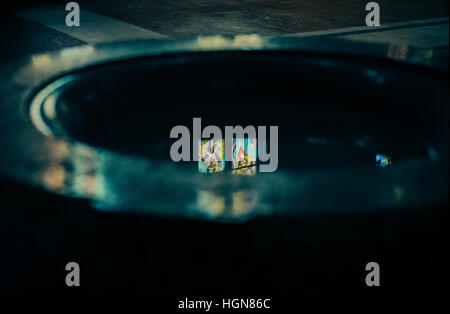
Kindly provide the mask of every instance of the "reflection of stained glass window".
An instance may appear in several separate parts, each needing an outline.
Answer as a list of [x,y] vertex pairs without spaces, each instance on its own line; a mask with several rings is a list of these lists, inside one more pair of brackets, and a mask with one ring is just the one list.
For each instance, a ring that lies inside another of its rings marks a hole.
[[199,161],[198,166],[199,172],[204,173],[215,173],[224,171],[225,167],[225,144],[224,140],[201,140],[199,147]]
[[233,150],[232,173],[240,175],[255,175],[256,173],[257,144],[256,138],[238,138],[233,140]]

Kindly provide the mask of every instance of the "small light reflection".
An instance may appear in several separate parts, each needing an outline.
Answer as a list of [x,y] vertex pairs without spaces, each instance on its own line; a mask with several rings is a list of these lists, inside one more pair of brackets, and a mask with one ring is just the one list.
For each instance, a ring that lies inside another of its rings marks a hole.
[[433,49],[418,49],[410,50],[407,45],[395,45],[391,44],[388,48],[388,52],[387,56],[390,58],[400,60],[404,60],[408,59],[418,61],[425,64],[429,64],[432,62],[434,53]]
[[404,60],[407,58],[408,52],[408,46],[404,45],[398,45],[390,44],[388,48],[388,55],[387,53],[388,58],[403,60]]
[[429,147],[426,147],[427,152],[430,158],[435,162],[439,161],[440,157],[438,152],[432,147],[428,146]]
[[252,214],[254,214],[258,204],[258,191],[254,190],[240,190],[229,193],[225,193],[203,190],[197,190],[197,200],[189,207],[195,211],[199,211],[205,214],[211,218],[245,218]]
[[394,187],[394,193],[396,201],[401,201],[403,200],[405,195],[405,191],[403,187],[399,186],[395,186],[397,187]]
[[248,35],[236,35],[232,43],[232,46],[238,48],[251,48],[253,49],[262,47],[263,43],[262,39],[259,35],[255,34],[252,34]]
[[55,94],[51,94],[45,99],[43,107],[46,117],[50,119],[54,119],[56,116],[56,108],[55,110],[56,100],[57,98]]
[[366,75],[370,77],[378,84],[383,84],[385,81],[385,79],[383,75],[377,71],[372,69],[367,69],[365,73],[366,73]]
[[199,190],[198,192],[197,203],[197,208],[201,211],[206,213],[210,216],[215,217],[223,215],[226,207],[225,204],[225,197],[212,192]]
[[423,59],[425,60],[427,64],[430,63],[433,57],[433,50],[431,49],[427,50],[426,50],[423,55]]
[[328,140],[327,139],[311,137],[307,137],[306,140],[307,143],[312,144],[326,145],[328,144]]
[[253,209],[257,206],[258,196],[257,191],[253,190],[248,190],[250,191],[238,191],[233,193],[232,196],[232,208],[233,216],[241,216],[245,214],[247,214]]
[[55,164],[64,162],[66,159],[70,157],[70,150],[69,143],[63,140],[59,140],[61,141],[55,141],[54,145],[53,145],[46,150],[49,154],[53,163]]
[[93,46],[89,45],[81,45],[83,46],[79,46],[71,48],[60,50],[59,54],[62,61],[64,61],[68,60],[69,62],[73,62],[78,59],[82,58],[83,59],[87,58],[91,55],[95,53],[95,49]]
[[382,168],[388,167],[392,163],[391,158],[392,157],[382,154],[378,153],[377,155],[376,153],[376,166]]
[[263,43],[263,39],[259,35],[255,34],[251,34],[247,35],[238,35],[231,39],[219,35],[211,36],[199,36],[197,39],[197,43],[200,49],[222,49],[231,48],[252,49],[256,49],[262,47]]
[[45,53],[44,54],[40,54],[32,56],[32,67],[35,69],[45,69],[51,66],[51,59],[49,54]]
[[198,44],[201,48],[207,49],[218,48],[222,48],[226,47],[229,43],[229,40],[222,36],[216,35],[218,36],[199,36],[197,40]]
[[63,189],[65,184],[66,176],[66,171],[64,167],[59,165],[57,166],[53,166],[48,168],[43,172],[42,177],[42,181],[43,183],[49,190],[58,191]]
[[86,196],[92,197],[96,197],[98,193],[97,192],[97,183],[96,176],[94,175],[87,175],[85,176],[84,177],[84,192]]

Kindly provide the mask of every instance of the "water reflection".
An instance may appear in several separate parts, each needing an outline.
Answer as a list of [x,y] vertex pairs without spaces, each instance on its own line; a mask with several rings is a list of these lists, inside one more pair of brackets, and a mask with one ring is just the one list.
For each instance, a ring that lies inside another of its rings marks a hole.
[[[233,138],[232,157],[233,158],[231,168],[233,175],[256,175],[257,167],[257,138]],[[225,164],[225,140],[212,140],[202,140],[199,144],[199,154],[198,171],[201,173],[208,173],[212,174],[217,173],[224,172],[226,167]]]
[[[121,211],[155,215],[202,218],[225,221],[244,221],[251,217],[259,215],[302,215],[308,213],[361,210],[369,210],[379,208],[393,208],[410,204],[433,203],[446,191],[446,183],[423,186],[422,182],[431,176],[439,179],[439,170],[432,161],[426,164],[419,160],[408,162],[397,162],[395,167],[389,167],[384,171],[380,171],[371,165],[355,171],[345,169],[326,171],[322,169],[293,173],[281,170],[274,173],[251,176],[235,176],[230,172],[219,175],[204,175],[175,163],[123,155],[77,143],[59,141],[52,145],[44,148],[50,160],[37,179],[37,184],[43,186],[48,190],[65,195],[90,199],[93,207],[105,211]],[[364,209],[360,206],[364,199]]]
[[199,156],[198,169],[200,173],[214,173],[223,172],[225,169],[225,140],[212,140],[204,140],[200,141],[199,146]]
[[243,215],[248,214],[256,207],[258,200],[258,192],[255,190],[243,190],[232,193],[232,211],[234,216],[239,216]]
[[[231,193],[203,190],[198,190],[196,200],[190,205],[190,209],[199,210],[204,213],[208,217],[214,219],[225,219],[230,218],[241,219],[245,219],[255,214],[261,214],[267,212],[261,209],[263,204],[258,204],[259,194],[257,190],[251,189],[247,190],[243,189]],[[258,211],[254,210],[259,206],[260,207]]]
[[[387,49],[387,58],[391,59],[410,62],[415,62],[423,64],[429,65],[433,64],[435,56],[434,50],[440,48],[428,48],[418,49],[420,48],[412,49],[406,45],[402,45],[390,44]],[[440,60],[435,60],[438,62]]]
[[[422,182],[426,181],[430,177],[439,178],[439,170],[434,162],[425,163],[419,159],[408,162],[396,161],[396,167],[386,167],[386,171],[380,171],[371,164],[356,171],[345,169],[337,169],[326,171],[322,169],[312,170],[296,173],[281,170],[268,174],[261,173],[256,176],[233,175],[232,172],[225,172],[221,175],[203,175],[189,167],[184,167],[179,163],[160,161],[124,155],[78,143],[68,142],[61,140],[53,142],[52,146],[36,146],[36,152],[43,148],[49,158],[48,164],[36,179],[38,184],[51,191],[69,196],[88,199],[94,208],[105,211],[121,211],[155,215],[201,218],[224,221],[244,221],[254,216],[263,215],[302,215],[308,213],[361,210],[402,207],[411,204],[432,203],[446,193],[446,182],[423,186]],[[388,155],[378,154],[379,166],[389,164]],[[360,207],[363,200],[364,208]]]
[[233,142],[233,149],[232,174],[239,175],[256,175],[257,144],[256,138],[236,138]]
[[404,60],[406,59],[408,55],[409,47],[406,45],[397,45],[391,44],[388,46],[387,57],[391,59]]
[[58,141],[49,151],[54,164],[43,171],[39,180],[43,183],[46,188],[53,191],[60,192],[72,195],[70,196],[93,198],[99,200],[108,200],[107,195],[106,181],[103,170],[104,162],[102,159],[102,151],[93,148],[83,144],[78,144],[70,145],[64,141]]
[[104,195],[103,196],[104,187],[101,186],[104,181],[100,179],[102,175],[101,170],[98,166],[98,153],[89,147],[82,145],[74,145],[72,151],[72,155],[75,156],[73,164],[74,168],[73,175],[71,182],[74,192],[79,195],[85,195],[89,197],[96,197],[102,199]]
[[60,165],[59,166],[55,166],[47,168],[43,173],[42,176],[42,180],[43,184],[47,187],[47,189],[55,191],[59,191],[64,189],[66,178],[66,171],[64,167]]
[[228,38],[220,35],[208,36],[198,36],[197,40],[197,44],[199,49],[208,49],[206,50],[215,49],[228,49],[232,48],[249,49],[257,49],[262,47],[266,41],[260,36],[256,34],[250,34],[248,35],[237,35],[231,38]]
[[382,168],[388,167],[392,162],[391,157],[383,154],[377,153],[376,156],[376,166]]
[[226,207],[225,200],[225,196],[222,196],[215,193],[203,190],[199,190],[196,203],[194,204],[194,208],[197,208],[205,213],[209,216],[216,217],[223,215]]

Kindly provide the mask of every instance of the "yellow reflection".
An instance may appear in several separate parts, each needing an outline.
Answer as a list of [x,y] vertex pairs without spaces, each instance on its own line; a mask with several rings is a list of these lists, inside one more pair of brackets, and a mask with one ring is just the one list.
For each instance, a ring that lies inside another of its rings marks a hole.
[[197,201],[193,204],[195,209],[205,213],[212,218],[217,218],[236,217],[234,218],[244,217],[252,213],[255,209],[258,202],[258,192],[255,190],[241,190],[230,193],[222,194],[210,191],[201,190],[197,192]]
[[52,95],[49,95],[44,102],[43,108],[46,115],[49,119],[54,119],[56,116],[56,111],[55,107],[56,103],[56,97],[53,93]]
[[32,65],[34,69],[43,69],[48,68],[51,64],[51,59],[49,55],[49,54],[44,53],[46,54],[39,54],[32,57]]
[[396,186],[394,189],[394,194],[397,201],[402,201],[404,198],[405,192],[404,188],[400,186]]
[[68,158],[70,157],[70,151],[68,142],[62,140],[54,143],[50,146],[47,150],[51,159],[54,164],[59,163],[64,161]]
[[232,194],[232,211],[234,216],[240,216],[249,212],[253,209],[255,208],[257,201],[257,192],[255,191],[237,191]]
[[62,166],[54,166],[45,170],[42,176],[42,181],[47,188],[51,190],[59,190],[63,188],[66,177],[66,171],[64,167]]
[[432,59],[433,55],[433,51],[434,50],[430,49],[426,51],[424,57],[427,61],[428,62]]
[[404,60],[407,58],[408,52],[408,46],[404,45],[395,45],[391,44],[388,48],[388,58],[398,59],[400,60]]
[[262,39],[259,35],[253,34],[248,35],[238,35],[231,39],[219,35],[211,36],[199,36],[197,40],[199,47],[205,49],[218,49],[231,48],[252,49],[256,49],[262,47],[263,43]]
[[199,36],[197,40],[198,44],[199,44],[200,48],[210,49],[217,48],[222,48],[226,47],[229,43],[229,40],[222,36],[216,35],[218,36],[209,36],[203,37],[205,36]]
[[95,176],[93,175],[86,175],[84,178],[84,195],[87,196],[93,197],[97,196],[97,181]]
[[197,204],[198,209],[202,210],[210,215],[215,217],[223,214],[225,210],[225,197],[216,194],[208,191],[198,191]]
[[239,35],[235,36],[235,37],[232,44],[233,47],[246,48],[251,48],[256,49],[254,48],[259,48],[263,45],[263,41],[261,37],[260,36],[255,34],[250,34],[252,35]]
[[61,50],[59,53],[60,61],[66,66],[70,66],[80,61],[80,60],[84,60],[89,58],[95,53],[95,49],[93,46],[89,45],[82,45],[84,46],[80,46]]

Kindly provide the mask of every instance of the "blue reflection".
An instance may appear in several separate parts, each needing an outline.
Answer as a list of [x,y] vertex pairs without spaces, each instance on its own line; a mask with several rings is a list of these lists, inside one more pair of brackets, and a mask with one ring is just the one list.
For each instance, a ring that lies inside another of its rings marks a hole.
[[377,153],[376,156],[376,166],[382,168],[389,166],[391,163],[391,157],[383,154]]

